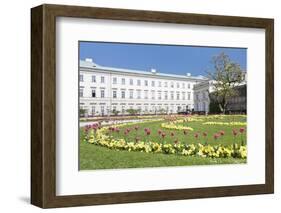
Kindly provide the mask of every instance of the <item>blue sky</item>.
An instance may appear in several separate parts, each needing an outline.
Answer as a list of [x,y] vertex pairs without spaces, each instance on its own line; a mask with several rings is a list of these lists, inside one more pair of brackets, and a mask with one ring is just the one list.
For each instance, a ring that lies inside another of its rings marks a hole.
[[162,73],[182,74],[185,75],[188,71],[193,75],[206,75],[206,71],[213,71],[213,66],[211,62],[212,57],[222,52],[230,56],[231,60],[241,65],[241,68],[246,71],[246,64],[247,50],[244,48],[233,48],[186,46],[138,44],[116,43],[90,42],[80,42],[80,59],[84,60],[86,58],[92,58],[94,62],[102,66],[142,70],[146,70],[148,71],[153,68]]

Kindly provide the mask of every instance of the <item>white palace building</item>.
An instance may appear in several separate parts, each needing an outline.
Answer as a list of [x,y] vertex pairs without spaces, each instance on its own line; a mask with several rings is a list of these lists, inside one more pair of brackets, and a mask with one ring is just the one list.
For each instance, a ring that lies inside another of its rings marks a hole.
[[[128,109],[138,109],[140,114],[155,114],[166,113],[170,114],[188,110],[192,110],[198,107],[194,100],[194,94],[198,95],[201,91],[194,91],[195,85],[205,82],[209,82],[207,78],[203,76],[192,76],[189,72],[185,75],[180,75],[161,73],[154,69],[146,71],[126,69],[101,66],[93,62],[94,61],[91,59],[80,60],[79,73],[79,93],[80,99],[79,101],[80,109],[85,109],[85,116],[103,116],[112,114],[118,110],[119,115],[126,114]],[[203,106],[207,109],[207,102]],[[201,109],[203,105],[200,104]]]

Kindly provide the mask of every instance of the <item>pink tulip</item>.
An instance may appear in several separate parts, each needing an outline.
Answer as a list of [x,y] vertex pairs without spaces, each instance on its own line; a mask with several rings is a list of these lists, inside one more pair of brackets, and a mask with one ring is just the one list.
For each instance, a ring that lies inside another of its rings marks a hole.
[[158,133],[160,136],[162,132],[159,128]]
[[161,134],[162,138],[165,138],[166,134],[165,132],[162,132],[162,136]]
[[137,131],[139,128],[139,126],[135,126],[134,129]]
[[213,136],[216,141],[218,139],[220,135],[217,133],[216,132]]
[[245,128],[240,128],[239,130],[242,135],[243,132],[244,134]]

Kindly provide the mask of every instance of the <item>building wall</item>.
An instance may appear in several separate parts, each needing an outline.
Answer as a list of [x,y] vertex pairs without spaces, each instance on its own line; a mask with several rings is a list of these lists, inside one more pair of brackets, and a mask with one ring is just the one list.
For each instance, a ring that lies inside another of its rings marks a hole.
[[[140,109],[141,114],[177,113],[179,111],[186,111],[187,108],[191,110],[194,108],[193,88],[197,81],[193,79],[180,78],[176,79],[167,77],[157,76],[157,74],[145,75],[134,73],[118,73],[94,68],[90,70],[81,68],[80,69],[80,81],[79,85],[80,89],[80,108],[87,110],[87,116],[102,115],[107,115],[115,109],[121,113],[118,114],[127,114],[126,109]],[[122,91],[125,96],[122,96]],[[103,77],[104,81],[101,80]]]
[[209,103],[210,105],[209,93],[213,91],[211,84],[211,81],[207,81],[197,84],[194,88],[194,111],[197,112],[204,112],[208,113],[209,111]]

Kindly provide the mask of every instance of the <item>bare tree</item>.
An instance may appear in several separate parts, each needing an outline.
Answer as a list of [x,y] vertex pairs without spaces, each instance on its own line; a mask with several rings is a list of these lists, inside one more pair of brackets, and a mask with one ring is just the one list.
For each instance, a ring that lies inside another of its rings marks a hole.
[[240,84],[243,81],[244,77],[243,73],[240,67],[240,65],[230,60],[229,56],[223,52],[218,55],[213,57],[212,62],[214,66],[214,72],[208,72],[208,74],[209,78],[213,80],[214,91],[213,94],[218,99],[216,100],[219,104],[219,108],[224,115],[227,107],[229,97],[237,95],[237,91],[234,88]]

